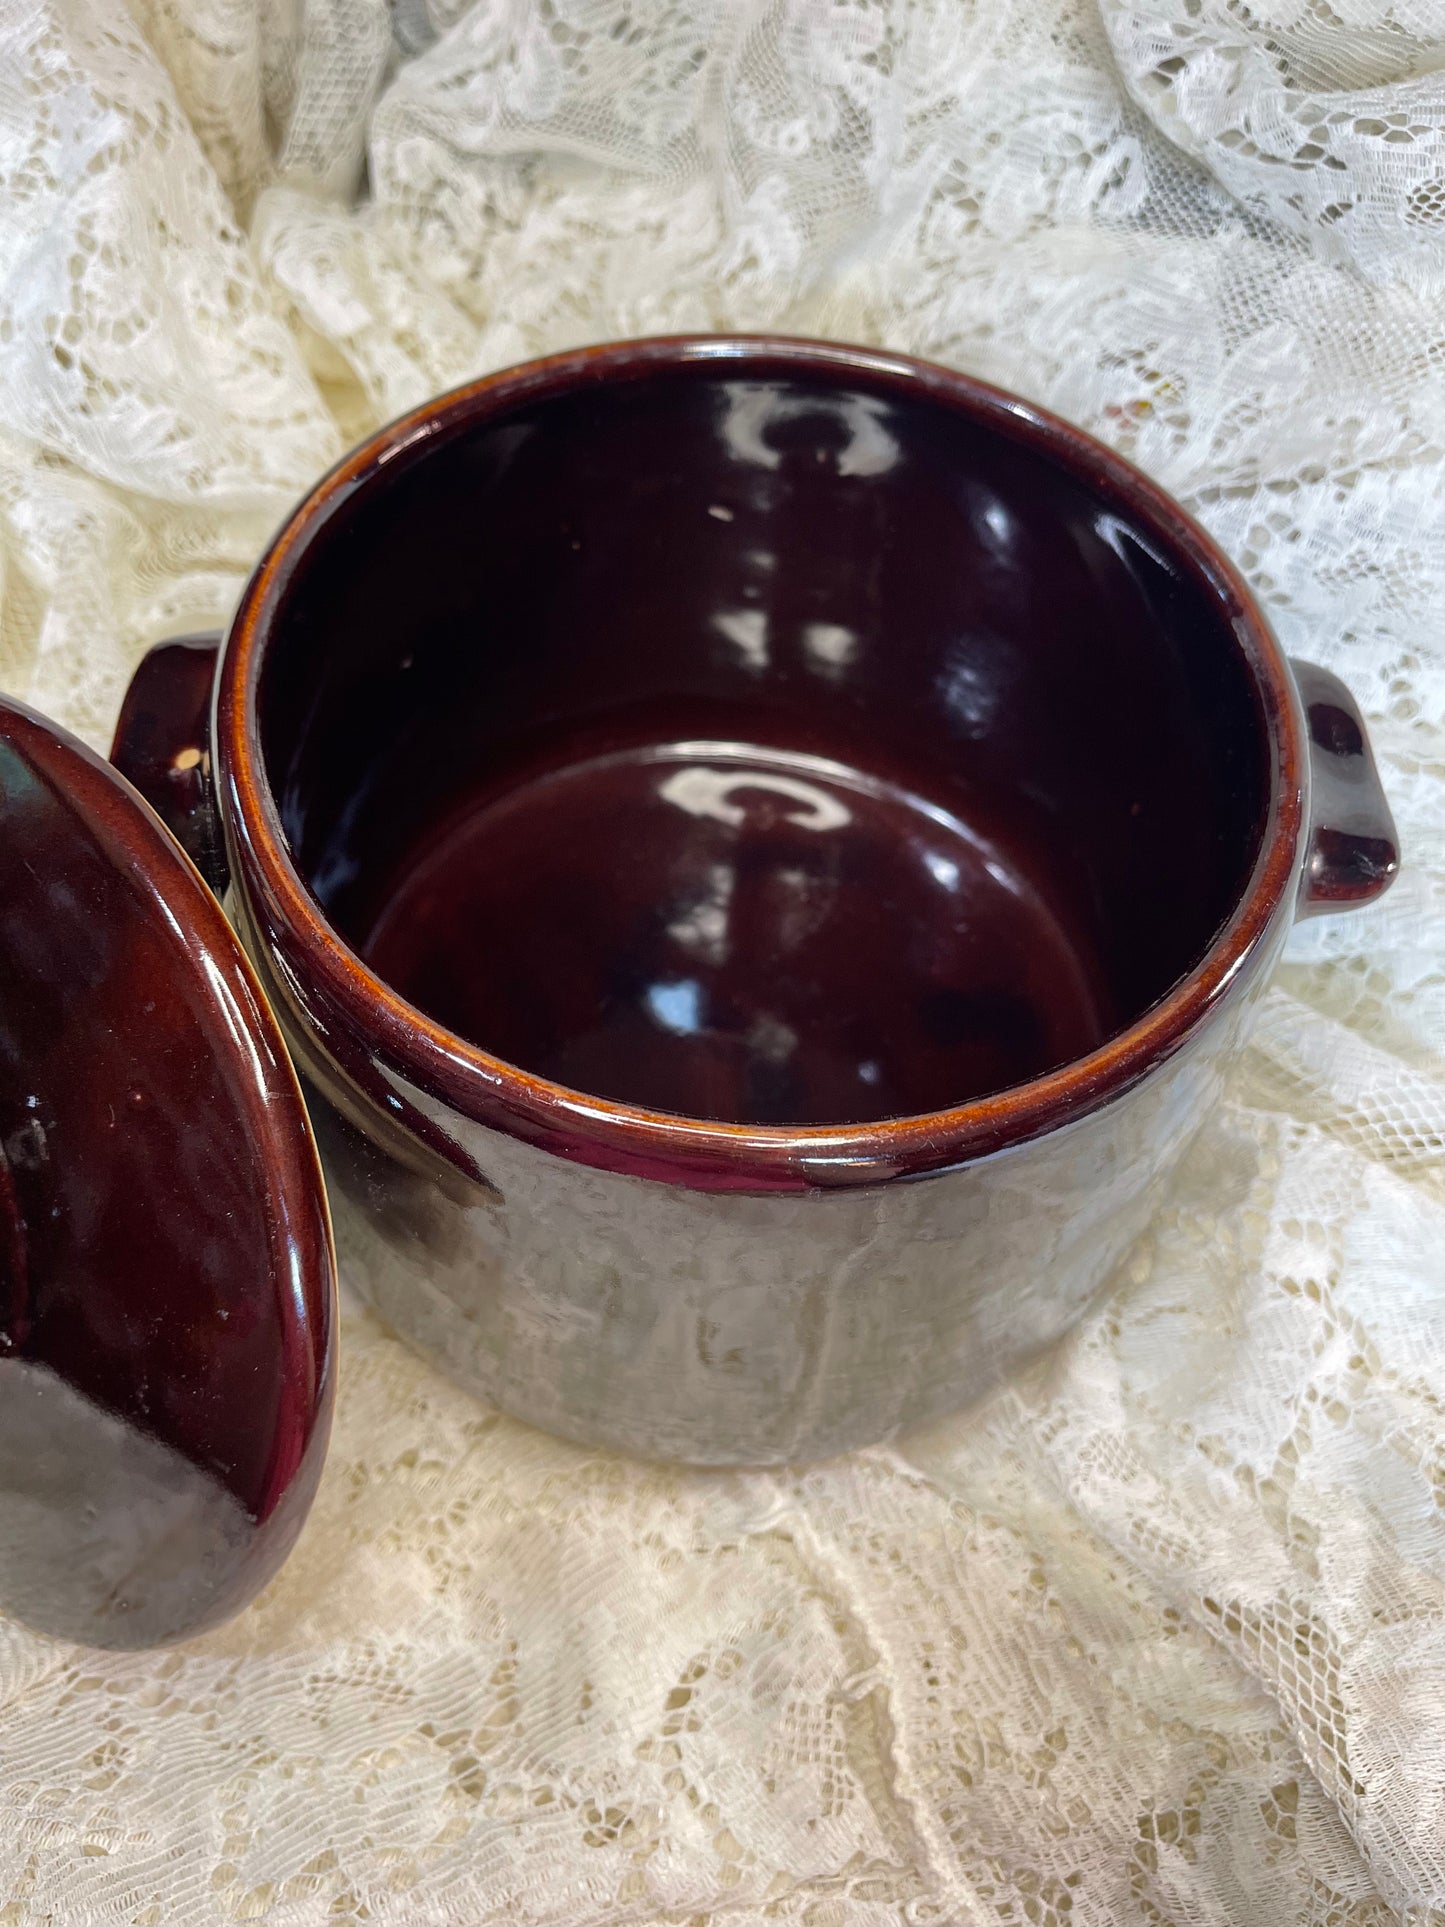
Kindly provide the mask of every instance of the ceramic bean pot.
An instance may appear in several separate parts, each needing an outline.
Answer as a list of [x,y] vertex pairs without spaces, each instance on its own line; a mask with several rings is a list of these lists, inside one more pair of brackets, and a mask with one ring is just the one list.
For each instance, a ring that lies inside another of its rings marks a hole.
[[1293,919],[1375,898],[1396,871],[1395,836],[1354,702],[1332,675],[1284,659],[1247,587],[1205,534],[1129,464],[1060,419],[957,373],[874,351],[784,340],[684,339],[610,345],[503,372],[427,404],[358,448],[296,508],[252,577],[226,638],[161,644],[136,674],[108,766],[15,703],[0,714],[0,1608],[101,1644],[176,1638],[235,1610],[277,1566],[303,1517],[323,1455],[333,1373],[331,1211],[344,1271],[395,1329],[489,1402],[571,1439],[703,1465],[812,1459],[875,1440],[972,1400],[1065,1331],[1120,1264],[1221,1087]]

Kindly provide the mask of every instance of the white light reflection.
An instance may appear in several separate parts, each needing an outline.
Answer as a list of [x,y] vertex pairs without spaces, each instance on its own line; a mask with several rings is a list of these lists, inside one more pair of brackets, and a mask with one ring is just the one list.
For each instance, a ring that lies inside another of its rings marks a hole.
[[737,458],[770,470],[780,467],[781,455],[765,442],[763,432],[770,421],[777,418],[782,399],[774,388],[752,383],[738,383],[727,394],[727,414],[723,424],[723,434],[730,450]]
[[728,953],[728,914],[736,879],[734,869],[728,864],[709,865],[707,890],[703,898],[667,926],[669,936],[687,950],[707,963],[719,964],[725,961]]
[[899,458],[898,443],[883,424],[884,404],[871,398],[853,397],[843,407],[844,418],[852,431],[853,439],[839,455],[837,465],[840,476],[867,477],[886,472],[896,465]]
[[[791,421],[815,417],[823,428],[834,423],[844,428],[847,438],[835,451],[836,473],[846,477],[867,477],[887,472],[899,461],[899,446],[886,424],[887,404],[872,396],[788,392],[769,384],[739,383],[729,388],[723,434],[730,450],[736,458],[772,471],[778,469],[784,457],[767,441],[767,432]],[[823,460],[834,451],[835,435],[820,433],[813,454]]]
[[768,659],[767,616],[763,610],[741,610],[717,614],[713,619],[714,627],[739,650],[749,667],[759,669],[766,667]]
[[1178,573],[1176,566],[1156,548],[1149,538],[1137,527],[1108,512],[1101,512],[1095,519],[1095,532],[1126,566],[1132,566],[1141,554],[1170,577]]
[[[998,665],[1002,652],[991,649],[980,661],[958,652],[944,668],[938,679],[938,694],[951,717],[969,737],[978,738],[987,733],[1001,706],[1003,676]],[[978,643],[968,637],[955,646],[958,651],[978,649]]]
[[826,672],[842,669],[852,662],[858,650],[859,639],[856,632],[841,625],[830,623],[810,623],[803,630],[803,644],[805,652]]
[[993,546],[997,549],[1005,549],[1010,545],[1014,523],[1010,512],[1000,500],[993,498],[983,510],[980,520],[993,539]]
[[694,980],[682,980],[677,982],[653,984],[647,992],[646,1002],[655,1020],[665,1029],[677,1035],[691,1035],[702,1029],[701,986]]
[[267,1069],[260,1056],[248,1012],[243,1012],[239,1006],[231,983],[211,954],[202,949],[199,953],[199,961],[211,988],[216,1005],[237,1052],[247,1063],[255,1089],[263,1105],[269,1107],[272,1096]]
[[758,791],[795,801],[801,808],[786,812],[787,821],[818,832],[842,827],[851,821],[851,813],[838,798],[798,778],[787,775],[750,770],[731,771],[694,765],[677,770],[657,791],[662,798],[691,815],[710,818],[733,827],[743,824],[747,814],[746,805],[733,799],[739,792]]
[[797,1048],[797,1033],[787,1024],[774,1016],[764,1014],[755,1020],[747,1033],[747,1041],[753,1052],[769,1063],[784,1064]]

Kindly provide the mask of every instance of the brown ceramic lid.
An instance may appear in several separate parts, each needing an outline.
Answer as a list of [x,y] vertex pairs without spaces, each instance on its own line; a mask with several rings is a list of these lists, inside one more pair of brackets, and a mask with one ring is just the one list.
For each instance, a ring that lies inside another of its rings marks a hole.
[[257,1593],[285,1557],[307,1512],[325,1452],[333,1388],[334,1262],[322,1180],[300,1092],[274,1020],[216,900],[147,806],[109,765],[36,713],[0,697],[0,1610],[49,1632],[103,1646],[143,1646],[186,1636],[230,1615]]

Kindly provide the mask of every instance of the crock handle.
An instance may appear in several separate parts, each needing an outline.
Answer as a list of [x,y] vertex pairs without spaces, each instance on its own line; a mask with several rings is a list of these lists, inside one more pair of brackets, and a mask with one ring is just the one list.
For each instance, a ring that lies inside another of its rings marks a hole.
[[150,648],[137,667],[125,695],[110,752],[111,761],[155,811],[218,897],[224,892],[228,878],[224,842],[216,806],[210,751],[212,691],[222,638],[218,633],[169,639]]
[[1398,837],[1373,758],[1361,712],[1344,684],[1332,673],[1296,658],[1291,665],[1307,722],[1311,768],[1311,811],[1308,860],[1298,903],[1298,915],[1304,917],[1356,907],[1379,898],[1393,881],[1399,866]]

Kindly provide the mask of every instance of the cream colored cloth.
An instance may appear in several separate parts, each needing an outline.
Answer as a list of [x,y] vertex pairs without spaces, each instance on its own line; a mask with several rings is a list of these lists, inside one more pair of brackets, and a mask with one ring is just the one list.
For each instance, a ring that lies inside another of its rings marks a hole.
[[153,638],[222,619],[269,528],[336,452],[377,420],[464,376],[558,346],[644,331],[767,326],[879,341],[951,362],[1039,397],[1129,452],[1201,517],[1259,586],[1286,645],[1342,672],[1368,708],[1408,867],[1382,907],[1301,928],[1231,1092],[1111,1301],[1032,1378],[929,1434],[797,1475],[688,1475],[589,1455],[489,1414],[348,1309],[335,1444],[312,1524],[264,1601],[224,1631],[161,1657],[94,1657],[0,1625],[0,1923],[724,1923],[728,1926],[1362,1924],[1445,1920],[1445,25],[1444,0],[392,0],[0,0],[0,680],[102,744],[130,664]]

